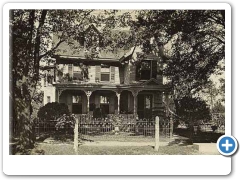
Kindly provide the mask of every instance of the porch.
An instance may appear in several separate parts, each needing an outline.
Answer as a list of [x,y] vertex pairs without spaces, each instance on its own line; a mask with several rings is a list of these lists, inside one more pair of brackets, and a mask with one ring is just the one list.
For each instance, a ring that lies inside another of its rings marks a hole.
[[84,87],[80,88],[74,87],[56,88],[56,96],[58,102],[67,104],[70,112],[77,115],[84,114],[88,114],[96,118],[103,118],[109,115],[132,115],[141,119],[145,118],[149,119],[156,116],[163,116],[167,113],[167,109],[163,103],[163,98],[168,105],[169,92],[169,88],[164,88],[166,89],[156,87],[152,88],[138,87],[133,87],[129,88],[123,87],[100,87],[102,88],[92,86],[91,88]]

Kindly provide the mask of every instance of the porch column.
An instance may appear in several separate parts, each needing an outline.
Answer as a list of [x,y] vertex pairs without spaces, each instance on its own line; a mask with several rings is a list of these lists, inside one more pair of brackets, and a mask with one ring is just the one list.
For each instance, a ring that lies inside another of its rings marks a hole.
[[120,113],[120,96],[121,92],[117,92],[116,94],[118,101],[118,111],[117,111],[119,115]]
[[136,117],[137,113],[137,101],[138,91],[132,91],[132,94],[134,98],[134,114]]
[[92,91],[87,91],[85,92],[87,96],[87,114],[89,114],[90,108],[90,97],[92,93]]

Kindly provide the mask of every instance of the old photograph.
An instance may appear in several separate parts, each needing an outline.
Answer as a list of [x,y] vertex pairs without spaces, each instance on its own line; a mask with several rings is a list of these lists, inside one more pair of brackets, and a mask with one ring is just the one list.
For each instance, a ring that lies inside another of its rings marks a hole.
[[191,10],[185,9],[179,10],[115,9],[12,9],[9,12],[9,36],[10,100],[9,139],[10,155],[181,155],[219,155],[216,145],[218,138],[225,134],[225,10]]

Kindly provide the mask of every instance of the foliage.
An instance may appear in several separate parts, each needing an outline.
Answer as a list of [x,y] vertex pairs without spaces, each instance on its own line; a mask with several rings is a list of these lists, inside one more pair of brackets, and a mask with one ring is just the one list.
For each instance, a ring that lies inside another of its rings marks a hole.
[[73,131],[74,125],[76,120],[77,120],[74,114],[70,115],[68,115],[64,114],[64,115],[58,118],[57,121],[57,122],[55,126],[57,131],[68,133],[74,132]]
[[225,113],[225,107],[226,106],[222,105],[222,103],[218,101],[219,102],[215,103],[212,109],[212,113]]
[[183,98],[176,100],[175,101],[176,110],[176,114],[184,120],[189,124],[192,125],[196,123],[197,121],[202,120],[208,121],[211,117],[210,115],[210,111],[205,102],[199,99],[190,97],[183,97]]
[[214,111],[216,111],[218,107],[222,109],[223,108],[219,106],[223,106],[222,104],[225,100],[225,95],[224,88],[226,88],[222,86],[225,86],[225,80],[221,79],[223,80],[220,79],[220,86],[217,86],[217,84],[210,80],[203,86],[202,85],[202,90],[199,91],[199,94],[205,98],[211,106],[211,110]]
[[188,94],[192,94],[200,89],[207,81],[210,76],[218,66],[218,61],[225,59],[225,12],[220,10],[151,10],[147,11],[143,10],[138,12],[137,17],[137,21],[133,23],[132,28],[136,31],[135,37],[139,40],[135,43],[143,45],[145,53],[153,53],[161,57],[162,63],[166,63],[166,67],[163,72],[166,76],[172,79],[172,84],[175,88],[176,95],[179,97]]
[[[91,14],[94,10],[67,10],[69,11],[61,10],[36,10],[32,9],[28,10],[22,9],[17,9],[13,10],[10,10],[10,33],[9,31],[10,39],[10,76],[10,82],[11,86],[10,91],[10,98],[12,102],[12,120],[18,123],[17,133],[20,138],[18,142],[22,149],[25,149],[34,145],[33,119],[31,118],[32,110],[32,106],[37,89],[40,76],[39,72],[40,66],[40,61],[49,63],[53,60],[47,58],[52,56],[63,42],[69,43],[69,41],[77,29],[82,29],[87,24],[91,23],[94,18]],[[52,45],[52,35],[53,33],[57,34],[57,43]]]
[[216,125],[212,125],[214,126],[211,126],[213,132],[215,132],[218,128],[218,126]]
[[[109,45],[106,49],[110,51],[113,51],[119,48],[131,49],[136,52],[138,60],[144,58],[146,54],[151,53],[160,57],[160,69],[159,73],[163,72],[163,75],[172,80],[172,86],[174,86],[175,92],[175,98],[180,98],[186,95],[193,95],[203,88],[201,87],[207,83],[211,75],[217,70],[224,71],[225,49],[225,14],[224,10],[142,10],[130,11],[123,13],[114,11],[105,11],[105,13],[99,13],[97,18],[102,20],[95,25],[101,27],[104,45]],[[138,52],[136,47],[141,47],[142,53]],[[218,65],[220,61],[223,61],[222,66]],[[102,29],[101,23],[101,21],[104,25]],[[119,32],[115,30],[119,28]],[[163,62],[166,66],[162,66]]]
[[100,108],[95,108],[93,112],[93,118],[104,118],[108,115],[104,112],[104,110]]
[[68,106],[65,104],[64,103],[52,102],[53,103],[49,103],[39,109],[38,114],[38,118],[41,120],[47,121],[52,120],[57,120],[57,119],[65,114],[65,115],[69,115],[70,113],[68,109]]

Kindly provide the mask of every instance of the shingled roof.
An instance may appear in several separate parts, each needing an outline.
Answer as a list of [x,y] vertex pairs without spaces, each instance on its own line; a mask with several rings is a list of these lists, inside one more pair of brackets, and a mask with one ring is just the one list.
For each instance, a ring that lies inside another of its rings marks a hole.
[[[57,56],[67,56],[71,57],[72,56],[74,57],[85,58],[85,54],[86,52],[83,46],[81,46],[80,42],[76,40],[72,39],[70,41],[71,43],[66,42],[62,42],[58,47],[54,55]],[[116,59],[118,60],[122,57],[128,52],[129,52],[129,49],[120,48],[116,49],[113,50],[112,48],[108,47],[100,47],[98,51],[98,56],[99,58],[108,59]],[[56,34],[54,35],[53,36],[53,46],[57,44],[58,41],[59,43],[58,35]],[[97,30],[99,34],[100,32],[101,34],[101,30],[99,30],[93,25],[91,25],[86,28],[86,32],[89,28],[93,28]],[[118,33],[120,31],[118,30],[112,30],[116,33]]]

